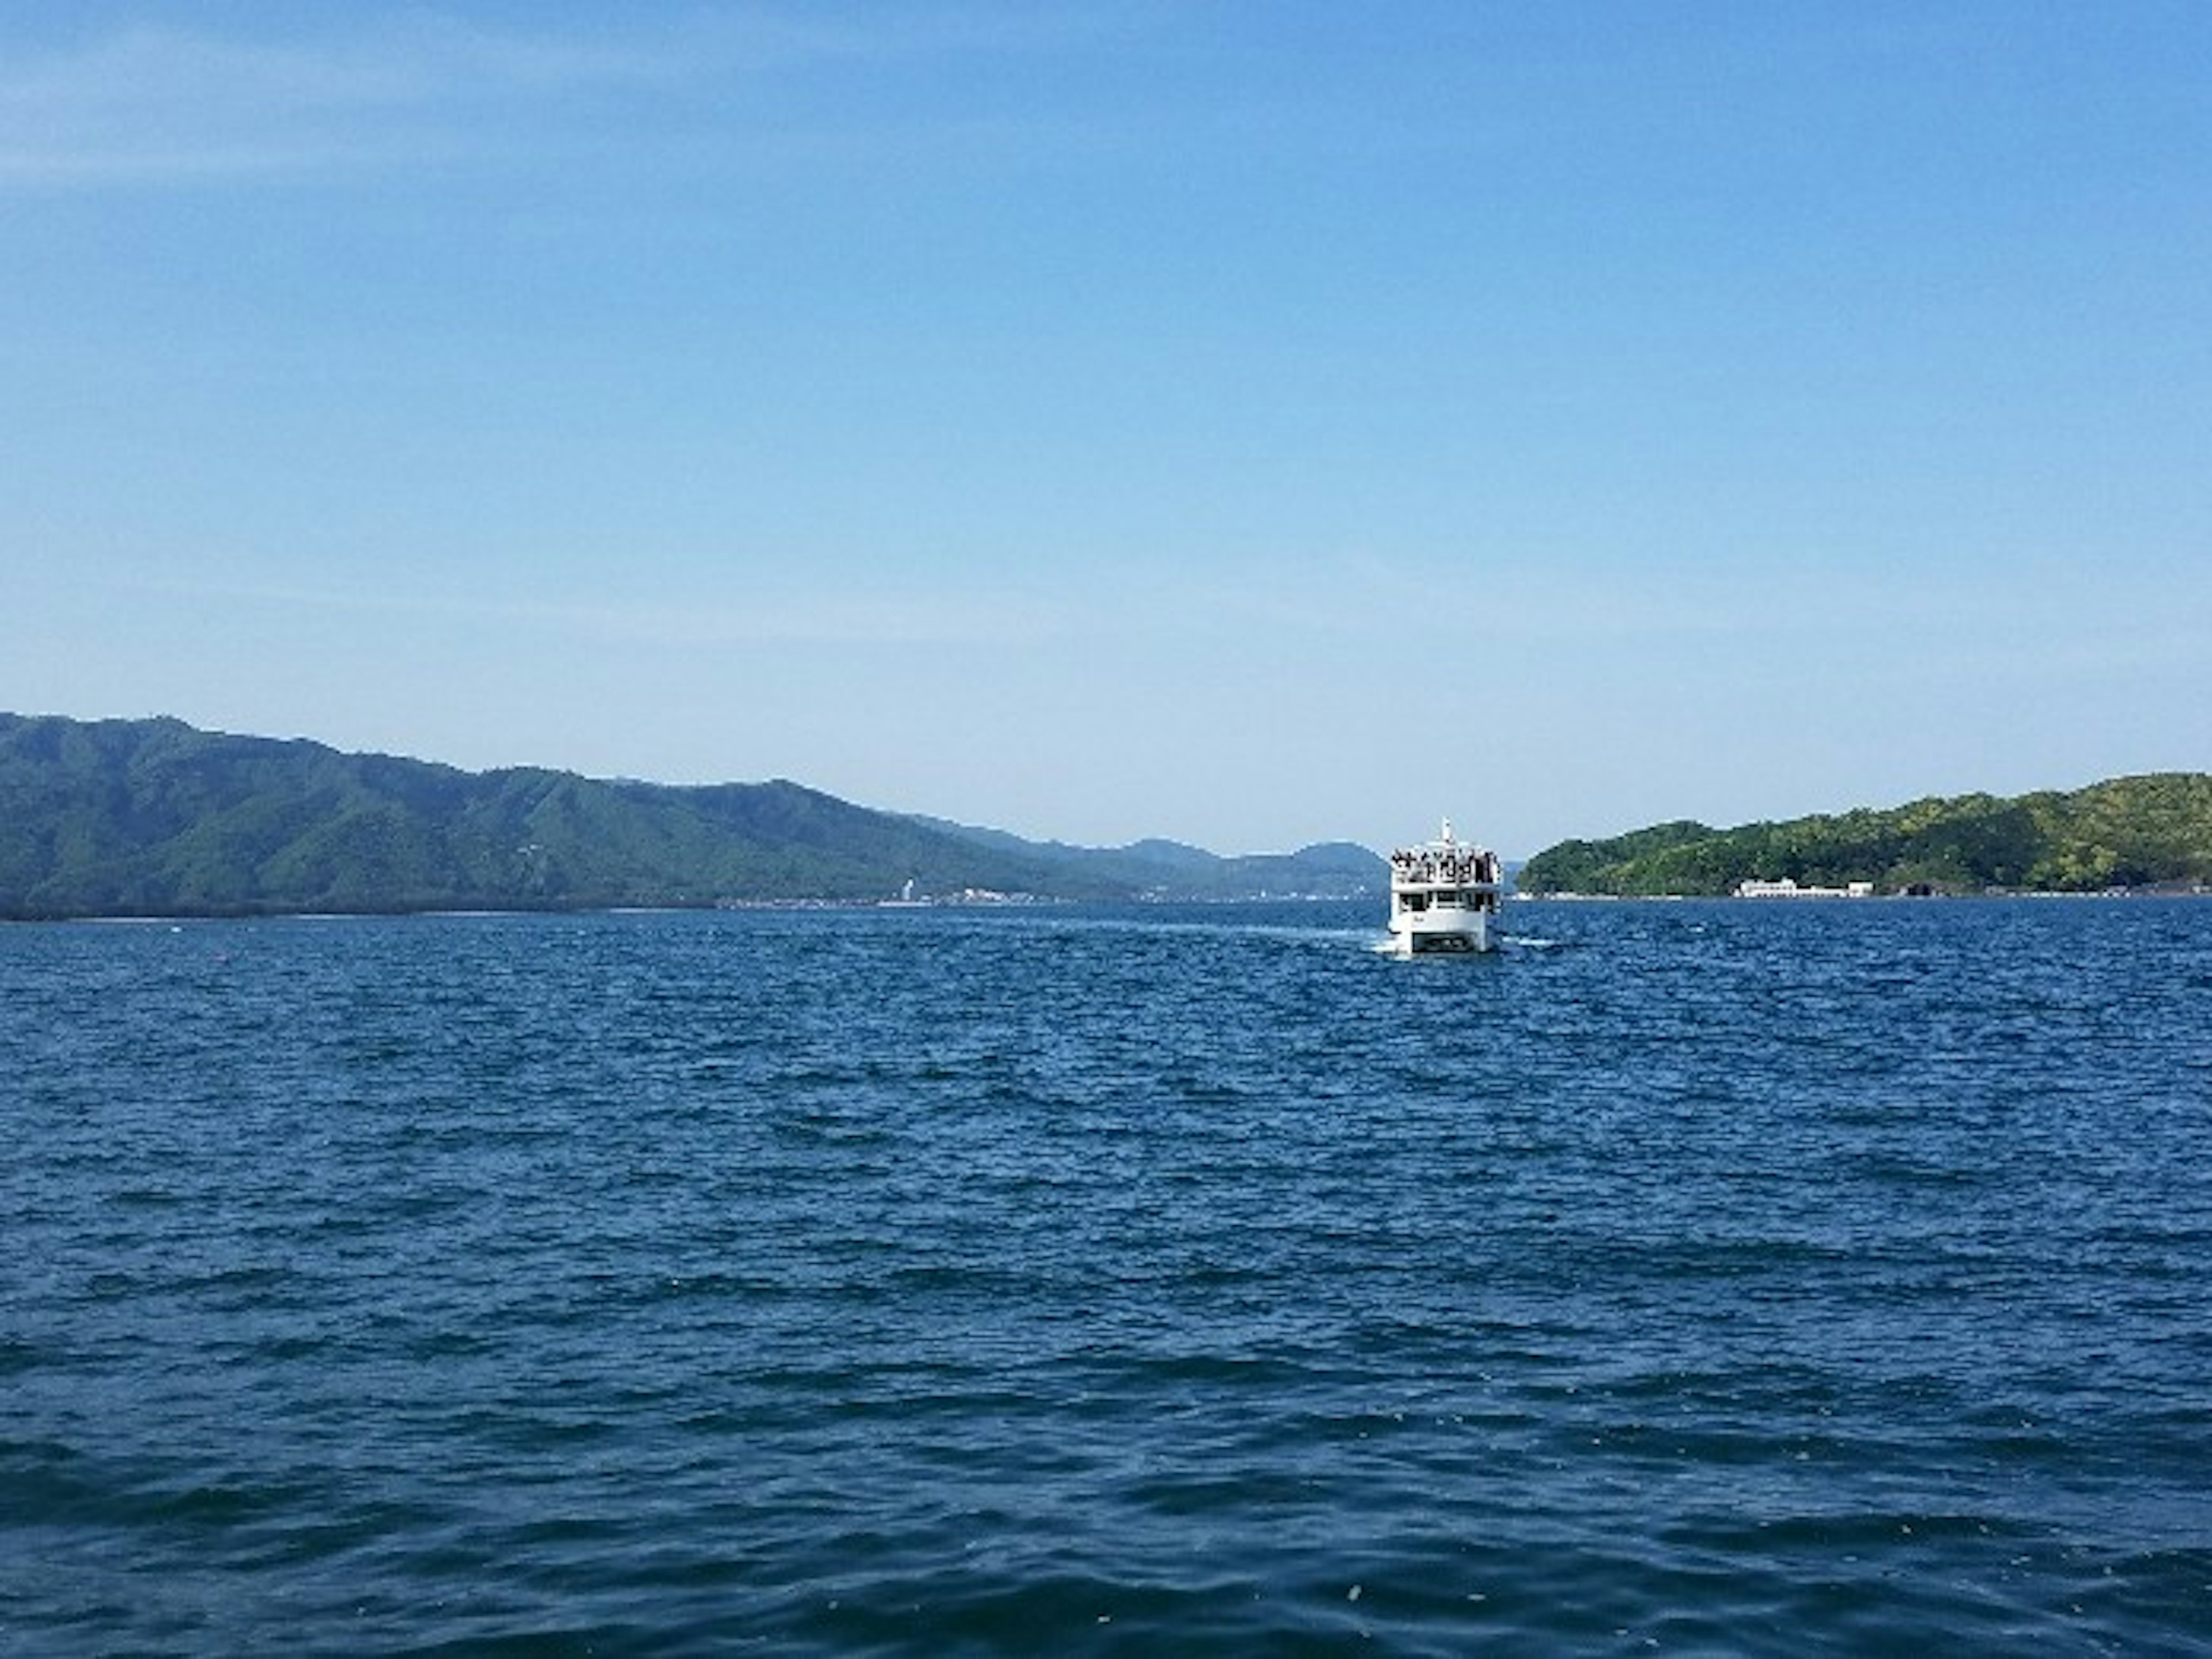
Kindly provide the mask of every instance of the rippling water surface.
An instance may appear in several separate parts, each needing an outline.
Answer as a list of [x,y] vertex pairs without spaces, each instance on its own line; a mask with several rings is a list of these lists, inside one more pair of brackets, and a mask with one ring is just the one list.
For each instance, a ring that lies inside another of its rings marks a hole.
[[1514,906],[1498,957],[1405,963],[1377,956],[1372,911],[1333,907],[436,918],[0,929],[0,1647],[11,1651],[1073,1652],[2212,1651],[2212,903],[2145,901]]

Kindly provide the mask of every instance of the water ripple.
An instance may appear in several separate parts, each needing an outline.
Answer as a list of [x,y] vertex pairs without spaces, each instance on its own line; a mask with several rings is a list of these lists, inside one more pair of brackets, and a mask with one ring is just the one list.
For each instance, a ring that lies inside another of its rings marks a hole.
[[1371,918],[1346,908],[434,919],[0,931],[0,1204],[14,1220],[0,1277],[0,1649],[27,1652],[1343,1652],[1855,1653],[1906,1647],[2179,1654],[2212,1650],[2212,1059],[2200,1008],[2212,958],[2201,904],[1527,906],[1497,957],[1440,965],[1377,957]]

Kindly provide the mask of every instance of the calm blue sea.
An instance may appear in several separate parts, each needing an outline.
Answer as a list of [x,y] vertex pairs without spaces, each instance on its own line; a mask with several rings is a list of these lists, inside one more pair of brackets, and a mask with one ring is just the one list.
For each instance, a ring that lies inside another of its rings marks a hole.
[[0,939],[0,1650],[25,1655],[417,1651],[604,1654],[2212,1652],[2212,902],[1516,904],[1493,958],[1403,962],[1380,957],[1375,907],[857,911],[9,927]]

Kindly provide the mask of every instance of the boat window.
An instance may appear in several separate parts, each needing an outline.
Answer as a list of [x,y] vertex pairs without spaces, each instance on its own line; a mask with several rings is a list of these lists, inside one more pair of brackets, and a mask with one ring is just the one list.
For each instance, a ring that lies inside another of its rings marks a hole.
[[1403,896],[1406,908],[1410,911],[1419,911],[1427,908],[1427,895],[1418,893],[1411,893]]
[[1446,890],[1438,893],[1436,896],[1437,904],[1441,907],[1459,907],[1462,902],[1462,895],[1456,891]]

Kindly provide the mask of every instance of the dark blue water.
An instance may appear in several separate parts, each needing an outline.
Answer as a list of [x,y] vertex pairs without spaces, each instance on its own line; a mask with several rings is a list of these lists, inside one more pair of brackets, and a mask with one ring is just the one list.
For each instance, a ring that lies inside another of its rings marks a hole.
[[2087,902],[1514,906],[1498,957],[1401,963],[1374,953],[1378,916],[1346,907],[454,918],[0,929],[0,1647],[12,1652],[2212,1652],[2212,903]]

